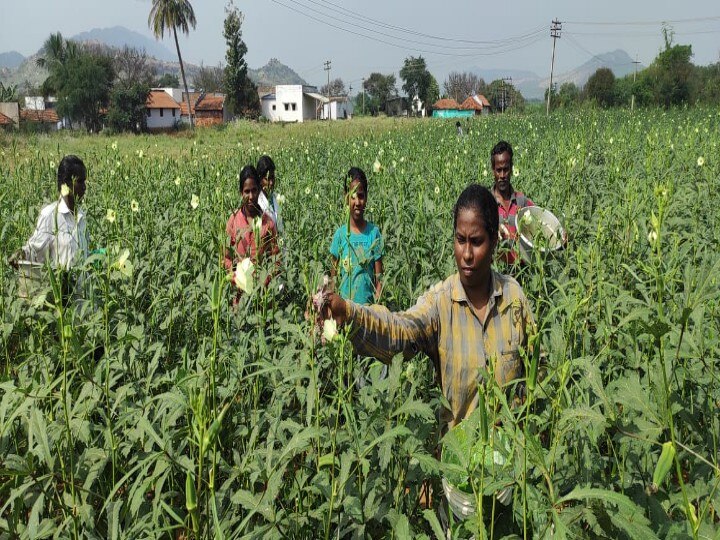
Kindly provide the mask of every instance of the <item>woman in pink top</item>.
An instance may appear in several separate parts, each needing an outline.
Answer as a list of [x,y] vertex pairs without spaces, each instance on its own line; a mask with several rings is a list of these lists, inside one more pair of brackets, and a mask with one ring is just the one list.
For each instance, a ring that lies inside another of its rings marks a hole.
[[239,186],[242,199],[241,207],[232,214],[227,222],[226,231],[230,241],[229,249],[225,250],[224,264],[228,271],[232,273],[237,263],[246,258],[250,258],[256,266],[262,263],[266,257],[275,257],[279,252],[276,225],[268,214],[262,212],[258,203],[260,191],[260,183],[256,169],[251,165],[247,165],[241,170]]

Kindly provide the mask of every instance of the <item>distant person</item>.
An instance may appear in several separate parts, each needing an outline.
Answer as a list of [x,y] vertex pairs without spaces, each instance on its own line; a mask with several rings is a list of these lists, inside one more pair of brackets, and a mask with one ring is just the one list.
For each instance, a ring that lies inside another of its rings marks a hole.
[[284,231],[284,226],[280,211],[280,206],[277,195],[275,192],[276,174],[276,168],[272,159],[268,155],[264,155],[259,158],[257,165],[257,174],[260,179],[261,191],[258,200],[259,205],[262,211],[268,214],[272,219],[276,226],[277,230],[281,235]]
[[516,245],[517,232],[516,215],[521,208],[535,205],[532,201],[521,192],[515,191],[511,183],[513,168],[513,148],[507,141],[500,141],[492,148],[490,158],[494,181],[492,192],[497,202],[499,218],[499,236],[501,240],[501,248],[498,253],[499,259],[509,264],[513,264],[519,259]]
[[383,271],[383,241],[379,228],[364,217],[368,193],[368,185],[365,173],[357,167],[351,167],[344,182],[345,202],[348,206],[349,220],[335,231],[330,248],[333,263],[332,274],[338,277],[339,291],[341,297],[364,305],[376,303],[381,296],[382,284],[381,279]]
[[78,280],[72,278],[71,271],[88,256],[88,243],[87,221],[85,212],[78,206],[86,193],[86,168],[82,160],[74,155],[67,155],[60,161],[57,171],[57,187],[59,196],[56,201],[45,206],[41,209],[35,230],[25,245],[9,258],[9,264],[17,269],[21,260],[41,264],[48,264],[51,268],[63,270],[62,286],[64,303],[74,291]]
[[460,137],[463,137],[463,130],[460,121],[457,121],[456,124],[457,135]]
[[267,258],[276,256],[279,252],[277,241],[277,228],[269,214],[262,211],[258,201],[261,190],[259,176],[254,166],[248,164],[241,170],[239,185],[241,200],[241,206],[230,217],[227,223],[226,230],[229,240],[229,249],[225,251],[224,264],[231,274],[241,260],[248,258],[257,266]]

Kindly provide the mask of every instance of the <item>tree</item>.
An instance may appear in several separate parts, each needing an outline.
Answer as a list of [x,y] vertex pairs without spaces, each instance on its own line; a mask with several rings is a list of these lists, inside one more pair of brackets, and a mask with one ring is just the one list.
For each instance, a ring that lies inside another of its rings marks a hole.
[[137,83],[141,83],[149,86],[155,78],[155,68],[150,64],[148,55],[144,49],[140,50],[126,46],[122,49],[115,52],[113,59],[114,68],[118,81],[130,86]]
[[68,61],[75,57],[79,54],[79,47],[75,42],[65,40],[60,32],[48,36],[41,49],[41,55],[36,60],[36,66],[49,70],[49,75],[43,83],[40,89],[45,97],[51,94],[57,94],[59,88],[66,77],[65,69]]
[[321,95],[340,96],[346,95],[346,90],[344,82],[340,77],[330,81],[329,87],[327,84],[322,86],[320,90]]
[[156,80],[153,86],[161,88],[166,88],[164,87],[172,88],[176,88],[180,86],[179,80],[176,74],[168,73],[164,73],[160,78]]
[[491,82],[487,87],[485,96],[486,95],[494,111],[498,112],[512,110],[523,111],[525,104],[525,100],[521,93],[509,82],[499,79]]
[[[166,31],[172,30],[181,71],[183,83],[185,89],[188,111],[192,110],[190,102],[190,97],[177,35],[178,28],[188,36],[191,26],[194,30],[196,26],[196,20],[193,8],[188,0],[153,0],[153,4],[148,19],[148,25],[158,39],[164,37]],[[195,126],[191,114],[190,121],[191,128]]]
[[451,72],[443,85],[446,94],[451,98],[455,99],[458,103],[462,103],[466,98],[472,95],[486,93],[486,85],[483,79],[472,73],[466,72],[461,73],[457,72]]
[[250,79],[247,72],[248,67],[244,57],[248,50],[242,38],[242,24],[244,17],[241,11],[233,5],[231,0],[226,8],[226,16],[223,34],[227,43],[226,60],[227,64],[224,71],[224,83],[227,106],[232,114],[239,114],[246,117],[258,117],[260,110],[259,98],[255,84]]
[[17,101],[18,97],[17,91],[18,89],[17,85],[10,85],[6,86],[0,81],[0,102],[8,102]]
[[213,67],[201,66],[193,77],[193,85],[196,91],[211,93],[224,91],[224,70],[221,66]]
[[659,53],[648,72],[653,79],[656,96],[656,103],[665,107],[690,102],[691,90],[691,79],[694,67],[690,60],[693,54],[691,45],[673,45],[673,39],[674,35],[671,29],[664,27],[663,32],[665,44],[665,49]]
[[588,80],[584,88],[584,93],[587,99],[595,101],[600,107],[611,107],[615,102],[615,77],[612,71],[608,68],[599,68]]
[[400,71],[400,76],[404,82],[402,87],[411,103],[416,96],[424,103],[429,102],[429,96],[432,84],[434,78],[428,70],[424,58],[421,56],[417,58],[411,56],[405,59],[404,64]]
[[557,97],[554,101],[562,108],[569,108],[578,104],[580,100],[580,90],[574,82],[565,82],[560,87]]
[[146,103],[148,94],[150,91],[150,86],[140,82],[131,83],[122,81],[115,84],[110,94],[107,121],[109,127],[115,131],[129,131],[138,132],[145,131],[147,123],[146,120]]
[[115,77],[111,58],[106,56],[80,53],[68,60],[64,66],[62,79],[58,79],[59,85],[57,89],[58,104],[57,108],[58,114],[76,121],[82,121],[89,132],[97,132],[102,128],[101,110],[108,107],[110,91]]
[[371,74],[365,81],[363,87],[365,91],[369,96],[372,103],[369,110],[374,111],[380,110],[385,111],[388,99],[397,94],[396,86],[396,79],[394,74],[384,75],[376,72]]

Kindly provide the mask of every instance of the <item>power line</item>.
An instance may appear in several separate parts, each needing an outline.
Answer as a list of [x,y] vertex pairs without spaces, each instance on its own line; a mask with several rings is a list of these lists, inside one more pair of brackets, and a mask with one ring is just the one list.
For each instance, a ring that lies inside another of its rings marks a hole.
[[655,21],[562,21],[565,24],[589,25],[594,26],[652,26],[666,24],[682,24],[689,23],[706,22],[710,20],[720,20],[720,15],[718,16],[701,17],[684,19],[670,19]]
[[[408,34],[435,40],[474,44],[478,45],[485,44],[493,44],[511,42],[525,35],[538,33],[543,31],[544,27],[542,25],[531,30],[522,36],[518,36],[496,40],[472,40],[432,35],[403,27],[392,25],[382,21],[368,17],[362,14],[345,8],[327,0],[319,0],[324,4],[335,7],[336,9],[328,8],[339,13],[346,13],[354,16],[371,23],[376,24],[382,27]],[[319,5],[319,2],[312,0],[305,0],[311,2]]]
[[[284,0],[329,18],[345,25],[351,24],[368,31],[396,40],[403,40],[403,45],[393,42],[343,26],[321,19],[297,8],[277,0],[270,0],[274,3],[312,20],[341,31],[362,37],[391,46],[405,50],[412,50],[428,54],[457,57],[491,56],[524,48],[534,44],[542,38],[540,32],[536,35],[532,33],[499,42],[495,45],[483,48],[478,50],[491,49],[487,52],[457,53],[444,52],[450,47],[443,46],[441,51],[408,47],[406,43],[413,40],[409,40],[381,32],[359,25],[338,19],[318,11],[294,0]],[[417,42],[426,47],[440,47],[439,45]],[[475,50],[470,47],[459,47],[460,50]]]

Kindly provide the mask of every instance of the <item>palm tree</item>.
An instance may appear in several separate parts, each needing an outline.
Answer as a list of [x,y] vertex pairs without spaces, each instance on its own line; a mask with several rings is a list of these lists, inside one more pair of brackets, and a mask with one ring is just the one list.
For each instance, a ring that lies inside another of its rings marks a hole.
[[185,92],[191,128],[193,128],[194,124],[191,112],[190,97],[177,36],[177,29],[188,35],[191,26],[194,30],[196,26],[196,20],[193,8],[188,0],[153,0],[153,4],[149,15],[148,22],[149,27],[157,38],[163,38],[166,30],[172,29],[179,61]]

